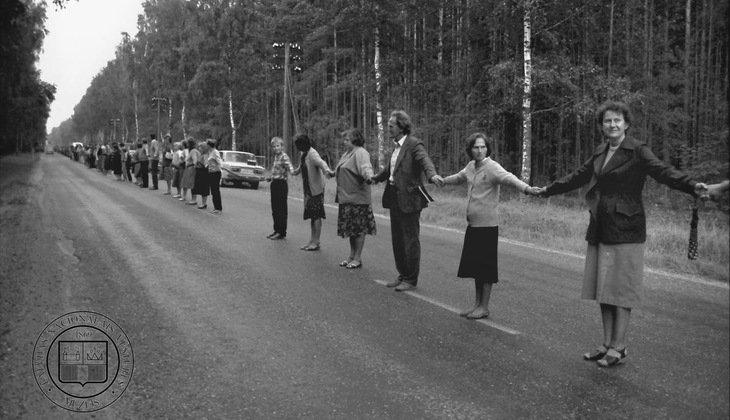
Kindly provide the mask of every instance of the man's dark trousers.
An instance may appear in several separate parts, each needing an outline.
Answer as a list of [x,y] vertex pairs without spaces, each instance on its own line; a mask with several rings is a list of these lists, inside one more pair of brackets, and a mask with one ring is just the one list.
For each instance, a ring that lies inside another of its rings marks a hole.
[[157,160],[152,159],[150,160],[151,164],[151,169],[152,187],[155,189],[159,188],[158,187],[158,181],[159,165],[159,161]]
[[409,213],[404,213],[397,208],[390,208],[390,219],[392,246],[396,268],[399,273],[399,280],[416,286],[418,281],[420,262],[420,210]]
[[148,175],[149,169],[149,161],[145,160],[141,161],[140,162],[140,166],[139,177],[141,178],[142,182],[142,187],[147,188],[149,184],[149,179]]

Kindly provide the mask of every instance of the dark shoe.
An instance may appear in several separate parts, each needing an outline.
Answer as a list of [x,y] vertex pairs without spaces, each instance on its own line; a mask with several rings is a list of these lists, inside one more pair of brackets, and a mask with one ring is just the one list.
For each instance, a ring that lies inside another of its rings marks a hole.
[[397,286],[395,287],[395,291],[401,292],[405,291],[409,291],[414,289],[417,287],[414,285],[406,282],[402,282]]
[[270,239],[271,238],[276,235],[277,235],[277,232],[273,232],[268,235],[266,237]]
[[278,240],[285,239],[285,236],[284,236],[280,234],[276,233],[276,234],[270,237],[269,239],[274,240]]
[[393,281],[386,284],[386,287],[397,287],[401,282],[401,281],[397,279]]
[[601,359],[605,356],[608,351],[608,350],[607,346],[603,345],[602,345],[590,352],[584,353],[583,358],[588,361],[596,361]]
[[623,361],[627,357],[627,353],[626,348],[618,350],[610,348],[604,357],[597,361],[598,366],[606,368],[615,366]]
[[196,208],[200,209],[207,209],[207,205],[201,205]]
[[358,269],[362,267],[362,262],[360,261],[352,261],[346,265],[346,268],[349,269]]

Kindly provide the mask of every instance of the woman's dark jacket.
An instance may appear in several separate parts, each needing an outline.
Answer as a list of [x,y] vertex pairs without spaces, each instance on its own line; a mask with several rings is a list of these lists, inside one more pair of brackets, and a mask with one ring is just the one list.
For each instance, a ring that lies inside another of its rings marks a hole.
[[642,192],[647,175],[672,188],[694,195],[695,180],[658,159],[645,144],[627,136],[602,170],[608,149],[608,142],[599,145],[592,156],[575,172],[549,185],[546,192],[547,196],[564,193],[589,184],[586,199],[591,215],[586,237],[589,244],[600,244],[643,243],[646,239],[646,221],[642,198]]

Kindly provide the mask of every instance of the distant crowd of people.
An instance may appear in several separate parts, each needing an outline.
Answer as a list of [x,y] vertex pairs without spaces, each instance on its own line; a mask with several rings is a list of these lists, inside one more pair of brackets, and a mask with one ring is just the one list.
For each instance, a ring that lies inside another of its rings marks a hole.
[[[287,235],[288,176],[301,174],[304,202],[303,219],[311,221],[309,241],[300,248],[305,251],[319,251],[322,221],[326,216],[324,206],[325,178],[336,178],[335,201],[338,205],[337,234],[349,240],[350,252],[338,265],[346,269],[360,269],[363,265],[362,255],[366,235],[375,235],[377,231],[372,205],[371,185],[385,183],[381,206],[389,210],[392,248],[397,276],[386,285],[400,292],[416,289],[420,268],[420,213],[432,200],[425,185],[467,184],[466,231],[456,277],[475,279],[475,305],[460,315],[470,319],[486,318],[493,285],[498,282],[499,195],[501,186],[509,186],[531,196],[542,197],[565,193],[586,185],[590,219],[586,235],[587,246],[582,297],[599,302],[603,327],[602,344],[583,355],[585,360],[594,361],[601,367],[615,366],[627,357],[626,333],[632,309],[641,305],[646,224],[642,193],[646,177],[650,176],[660,183],[694,196],[721,196],[730,183],[705,185],[657,158],[648,146],[627,135],[633,121],[629,107],[621,102],[607,101],[596,110],[596,122],[605,140],[575,172],[544,187],[530,186],[506,170],[492,156],[496,142],[488,135],[478,132],[466,137],[464,150],[470,161],[460,172],[444,177],[437,173],[423,143],[414,136],[410,117],[402,110],[391,111],[387,131],[392,142],[392,152],[383,169],[375,174],[362,132],[354,128],[341,132],[341,140],[345,151],[333,169],[321,158],[307,134],[297,135],[294,142],[300,154],[296,169],[286,152],[283,138],[275,137],[270,142],[273,158],[269,180],[273,230],[267,238],[282,241]],[[83,150],[87,164],[105,173],[110,169],[119,181],[129,181],[147,189],[150,176],[153,190],[158,189],[159,166],[169,194],[176,188],[175,197],[201,209],[207,208],[207,195],[213,195],[214,213],[222,212],[220,193],[221,159],[214,140],[171,143],[168,135],[159,143],[152,134],[150,143],[142,141],[129,150],[116,144]]]
[[150,139],[131,144],[129,148],[125,144],[112,143],[83,148],[79,147],[74,150],[74,159],[83,161],[90,168],[96,168],[105,176],[111,171],[118,181],[131,182],[143,189],[158,190],[160,181],[164,181],[167,189],[162,195],[169,195],[189,205],[195,205],[199,209],[204,210],[208,208],[208,196],[212,197],[213,208],[210,212],[218,215],[223,211],[220,190],[221,168],[222,159],[217,149],[217,140],[196,141],[191,139],[173,143],[169,134],[161,141],[157,140],[155,134],[151,134]]

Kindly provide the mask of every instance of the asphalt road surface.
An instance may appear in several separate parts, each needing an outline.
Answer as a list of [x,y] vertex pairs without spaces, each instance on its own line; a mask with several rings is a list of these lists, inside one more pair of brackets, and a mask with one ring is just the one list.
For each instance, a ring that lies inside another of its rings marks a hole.
[[634,311],[629,332],[628,362],[607,371],[580,357],[601,342],[601,327],[596,303],[579,300],[583,260],[570,255],[512,242],[500,242],[500,283],[494,287],[489,321],[467,321],[454,313],[473,302],[473,283],[455,277],[463,238],[460,232],[422,225],[422,273],[417,290],[399,294],[381,284],[396,277],[391,249],[388,218],[377,218],[378,235],[367,238],[361,270],[345,270],[336,264],[348,254],[348,242],[336,236],[336,209],[328,206],[319,253],[299,250],[308,239],[309,225],[301,219],[302,202],[295,197],[289,199],[289,238],[270,242],[271,220],[268,190],[223,189],[223,215],[213,215],[166,196],[106,177],[60,155],[43,155],[31,171],[14,159],[4,159],[0,168],[1,315],[0,331],[0,418],[74,417],[44,397],[34,379],[30,360],[36,339],[48,322],[67,312],[86,310],[104,314],[125,330],[135,354],[132,382],[118,401],[93,414],[100,418],[181,417],[208,418],[587,418],[729,418],[728,285],[650,273],[645,278],[645,306]]

